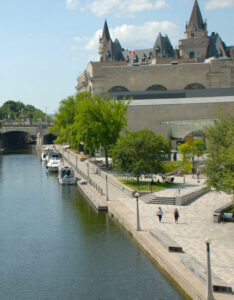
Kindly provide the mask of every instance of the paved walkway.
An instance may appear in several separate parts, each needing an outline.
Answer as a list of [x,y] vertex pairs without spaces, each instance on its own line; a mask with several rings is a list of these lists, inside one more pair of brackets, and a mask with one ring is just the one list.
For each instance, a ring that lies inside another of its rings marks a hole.
[[[224,193],[216,193],[212,191],[202,196],[188,205],[184,206],[177,206],[180,214],[179,223],[177,224],[174,223],[173,212],[175,206],[167,205],[161,205],[163,212],[162,224],[158,222],[156,212],[158,205],[154,204],[147,204],[139,199],[140,219],[144,226],[143,230],[149,230],[154,228],[158,228],[163,231],[178,244],[182,247],[184,251],[205,268],[207,260],[206,255],[206,246],[204,240],[206,237],[210,237],[212,241],[211,246],[211,255],[212,273],[223,280],[229,286],[234,290],[234,241],[233,237],[234,223],[213,223],[213,211],[231,201],[231,196]],[[108,186],[108,192],[110,200],[117,200],[124,204],[131,211],[136,213],[136,200],[124,191],[109,183]],[[101,171],[101,175],[96,174],[96,167],[89,163],[89,177],[103,188],[104,194],[106,191],[106,186],[105,173]],[[186,183],[182,189],[180,185],[181,193],[186,193],[190,190],[204,185],[204,179],[200,179],[199,184],[196,178],[192,178],[189,174],[186,178]],[[169,196],[176,192],[175,189],[168,189],[157,193]],[[77,166],[87,174],[87,162],[79,162]],[[183,177],[175,177],[175,182],[183,183]],[[70,159],[75,166],[75,156],[70,153]],[[110,175],[108,175],[112,182],[116,179]]]

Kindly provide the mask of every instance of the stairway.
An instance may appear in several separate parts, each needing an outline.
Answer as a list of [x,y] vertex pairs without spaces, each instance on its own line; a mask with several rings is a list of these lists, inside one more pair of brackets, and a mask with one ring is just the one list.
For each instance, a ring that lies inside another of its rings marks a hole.
[[169,205],[175,205],[175,197],[161,197],[157,196],[154,194],[147,194],[139,198],[142,200],[146,203],[148,204],[152,204]]

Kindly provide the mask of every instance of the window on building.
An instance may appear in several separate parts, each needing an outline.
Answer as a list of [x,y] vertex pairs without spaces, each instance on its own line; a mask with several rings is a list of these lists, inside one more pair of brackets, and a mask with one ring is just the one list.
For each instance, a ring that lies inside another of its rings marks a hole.
[[155,84],[150,86],[145,90],[148,91],[163,90],[167,90],[166,87],[163,86],[158,84]]
[[189,58],[194,58],[194,51],[193,51],[189,53]]
[[188,84],[184,89],[205,89],[205,88],[202,84],[198,83],[190,83],[192,84]]
[[122,86],[116,86],[112,87],[112,88],[107,91],[109,92],[128,92],[129,91],[126,87]]

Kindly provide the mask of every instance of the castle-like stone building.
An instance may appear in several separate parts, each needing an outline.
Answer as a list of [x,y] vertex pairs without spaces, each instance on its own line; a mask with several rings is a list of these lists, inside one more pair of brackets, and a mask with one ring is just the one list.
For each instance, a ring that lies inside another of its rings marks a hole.
[[[163,36],[159,33],[153,48],[132,51],[124,50],[118,40],[112,41],[108,28],[107,22],[105,21],[103,32],[99,42],[99,62],[89,62],[87,68],[78,78],[77,91],[90,91],[97,94],[109,94],[118,98],[131,96],[134,100],[130,105],[128,118],[129,129],[149,128],[178,140],[183,140],[185,136],[192,133],[194,126],[196,131],[204,125],[194,125],[195,124],[206,124],[216,117],[217,109],[220,105],[226,111],[231,111],[233,107],[234,95],[234,47],[228,46],[224,43],[218,33],[208,34],[206,21],[204,22],[197,0],[195,0],[190,18],[185,27],[184,39],[179,40],[177,49],[173,48],[168,36]],[[179,122],[185,125],[175,132]]]

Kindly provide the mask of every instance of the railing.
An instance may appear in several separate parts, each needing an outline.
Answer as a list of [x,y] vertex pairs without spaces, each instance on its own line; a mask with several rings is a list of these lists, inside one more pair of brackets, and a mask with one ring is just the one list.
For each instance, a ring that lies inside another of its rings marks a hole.
[[[63,158],[74,168],[76,172],[94,188],[102,197],[104,194],[102,187],[99,185],[92,179],[82,170],[78,167],[78,161],[77,163],[78,156],[75,154],[71,152],[61,148],[62,147],[55,146],[55,148],[61,152],[62,152]],[[75,157],[75,163],[71,161],[71,157],[72,155],[74,159]]]
[[51,126],[54,124],[47,122],[14,122],[4,121],[0,121],[0,122],[3,128],[4,127],[13,127],[17,126],[22,127],[22,126],[25,127],[38,126],[36,127],[43,126]]

